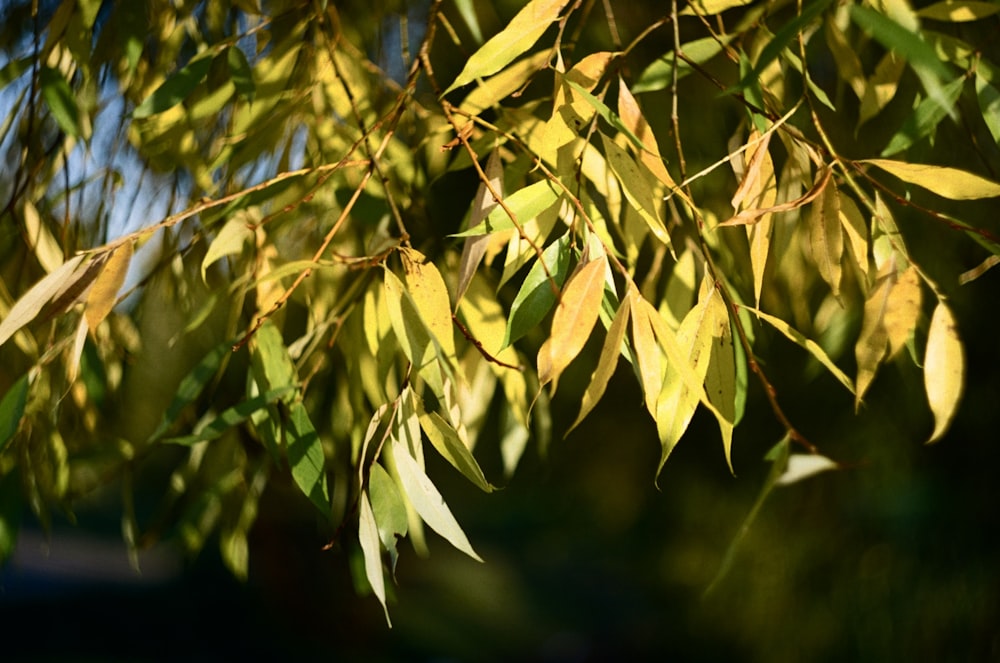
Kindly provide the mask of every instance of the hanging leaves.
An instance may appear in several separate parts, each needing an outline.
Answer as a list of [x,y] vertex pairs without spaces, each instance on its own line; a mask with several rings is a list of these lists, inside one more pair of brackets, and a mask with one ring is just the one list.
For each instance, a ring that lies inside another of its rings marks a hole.
[[906,182],[919,186],[940,196],[956,200],[967,200],[996,197],[1000,195],[1000,184],[966,171],[954,168],[884,159],[867,159],[860,162],[871,164],[893,175]]

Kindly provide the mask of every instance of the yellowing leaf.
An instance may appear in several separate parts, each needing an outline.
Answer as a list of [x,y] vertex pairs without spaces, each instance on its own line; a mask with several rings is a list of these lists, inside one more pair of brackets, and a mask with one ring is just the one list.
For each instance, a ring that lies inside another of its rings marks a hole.
[[835,182],[831,179],[827,183],[822,195],[813,205],[809,226],[813,258],[824,281],[830,286],[834,296],[839,299],[842,274],[843,242],[843,234],[840,215],[840,200]]
[[632,335],[639,377],[643,391],[645,404],[650,414],[655,420],[657,416],[657,404],[663,385],[663,362],[660,350],[655,341],[655,336],[650,316],[651,307],[640,305],[644,300],[632,289],[626,296],[632,316]]
[[1000,196],[1000,184],[969,172],[955,168],[905,162],[886,159],[867,159],[859,162],[871,164],[893,175],[906,182],[917,185],[943,197],[955,200],[966,200],[995,197]]
[[[769,155],[768,148],[771,132],[762,137],[755,129],[748,138],[748,148],[745,154],[746,165],[741,182],[731,202],[737,212],[747,209],[768,209],[774,206],[777,195],[777,183],[773,161]],[[773,215],[768,213],[760,216],[756,223],[747,227],[751,264],[754,277],[755,302],[759,305],[763,282],[773,231]]]
[[895,260],[888,260],[881,271],[878,278],[865,303],[861,330],[855,348],[857,368],[855,409],[859,408],[864,395],[874,379],[876,373],[886,354],[888,343],[888,337],[884,322],[885,314],[888,307],[889,297],[896,279]]
[[622,303],[616,313],[608,330],[599,359],[597,367],[593,373],[586,390],[582,398],[580,411],[576,420],[567,431],[567,435],[585,418],[601,399],[614,372],[621,352],[630,315],[630,307]]
[[954,416],[963,392],[965,367],[963,347],[957,331],[957,324],[951,311],[943,302],[939,302],[933,313],[929,329],[924,361],[924,371],[925,389],[935,422],[934,429],[927,443],[936,442],[946,433]]
[[920,278],[916,268],[911,265],[899,275],[889,295],[883,321],[889,346],[889,357],[896,355],[906,344],[918,322],[922,307],[922,294]]
[[105,266],[95,281],[88,295],[85,313],[87,324],[91,332],[95,332],[100,324],[111,311],[116,303],[119,291],[124,283],[133,254],[133,245],[131,241],[127,241],[112,252]]
[[460,437],[455,428],[436,413],[419,412],[419,419],[421,426],[431,443],[444,458],[474,484],[487,493],[491,492],[495,489],[486,479],[479,465],[466,444]]
[[601,136],[607,160],[627,199],[646,222],[652,232],[661,242],[670,247],[671,241],[661,214],[659,199],[654,193],[647,176],[643,171],[648,169],[638,164],[620,147],[602,133]]
[[1000,5],[995,2],[960,0],[944,0],[915,11],[918,16],[934,20],[956,22],[963,22],[979,20],[1000,12]]
[[506,28],[489,40],[469,58],[461,72],[452,84],[445,90],[445,94],[478,78],[489,76],[499,71],[532,46],[558,17],[569,0],[531,0],[511,21]]
[[717,14],[729,9],[750,4],[754,0],[692,0],[692,2],[680,12],[680,15],[691,15],[695,14],[706,15],[712,15]]
[[384,276],[385,300],[393,330],[400,347],[415,370],[427,383],[435,394],[439,395],[443,394],[443,366],[439,359],[438,347],[416,307],[412,298],[395,275],[386,268]]
[[539,351],[538,362],[539,381],[542,386],[551,382],[555,391],[559,376],[584,347],[598,318],[603,296],[606,265],[606,259],[597,259],[583,265],[570,277],[563,290],[553,318],[551,335]]
[[847,238],[847,247],[854,262],[857,266],[861,275],[867,278],[869,270],[869,242],[867,225],[863,216],[852,198],[840,191],[839,200],[839,214],[842,227]]
[[450,301],[447,289],[443,279],[436,266],[416,250],[403,247],[400,252],[404,268],[406,284],[421,317],[429,330],[435,338],[447,357],[454,359],[455,349]]
[[42,219],[35,205],[30,201],[26,200],[24,204],[23,213],[26,237],[37,259],[47,273],[51,273],[64,263],[63,250]]
[[739,391],[737,362],[731,323],[726,305],[721,296],[714,296],[709,299],[707,316],[709,320],[709,330],[712,336],[711,354],[705,376],[705,391],[709,401],[715,405],[725,420],[719,420],[725,456],[731,458],[732,435],[737,419],[737,403]]
[[643,115],[636,100],[623,80],[619,78],[618,112],[623,124],[640,140],[644,149],[640,151],[639,156],[642,163],[671,191],[678,190],[676,183],[666,169],[655,137],[649,124]]

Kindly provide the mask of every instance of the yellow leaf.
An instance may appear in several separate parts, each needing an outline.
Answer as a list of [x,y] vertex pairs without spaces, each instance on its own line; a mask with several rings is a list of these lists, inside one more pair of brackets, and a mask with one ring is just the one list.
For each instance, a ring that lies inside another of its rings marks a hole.
[[655,137],[649,124],[641,111],[635,98],[631,93],[623,80],[619,78],[618,112],[623,124],[641,141],[644,148],[639,155],[641,162],[649,168],[653,175],[672,191],[678,190],[676,183],[666,169]]
[[854,262],[857,266],[861,275],[867,279],[869,268],[868,248],[869,244],[868,229],[863,216],[851,197],[841,191],[839,198],[839,214],[842,227],[847,237],[847,246]]
[[690,4],[681,11],[679,15],[691,15],[695,14],[708,15],[713,15],[732,8],[750,4],[754,0],[693,0]]
[[626,330],[628,326],[630,307],[622,303],[617,311],[609,328],[601,352],[597,367],[593,373],[586,390],[582,398],[580,411],[576,420],[567,431],[567,435],[586,417],[603,396],[617,365],[618,359],[621,353]]
[[717,407],[723,418],[719,420],[725,455],[727,459],[731,458],[732,435],[736,420],[737,380],[737,369],[733,335],[728,310],[721,296],[710,297],[708,315],[710,322],[709,330],[712,335],[711,355],[709,360],[705,377],[705,389],[708,400]]
[[[768,152],[770,133],[762,137],[755,129],[748,138],[748,147],[744,156],[746,165],[741,182],[731,202],[737,212],[747,209],[767,209],[775,206],[777,194],[777,184],[773,162]],[[747,227],[751,263],[754,279],[755,302],[759,305],[763,281],[773,230],[773,214],[762,214],[756,223]]]
[[934,20],[956,22],[964,22],[978,20],[1000,12],[1000,5],[994,2],[963,0],[943,0],[921,9],[916,12],[918,16]]
[[452,84],[445,90],[445,94],[478,78],[489,76],[499,71],[532,46],[558,17],[568,0],[532,0],[523,8],[502,31],[490,39],[469,58],[461,72]]
[[539,379],[541,386],[552,382],[555,391],[559,376],[584,347],[598,318],[603,296],[606,259],[591,260],[581,267],[572,275],[565,285],[553,317],[551,336],[541,348],[538,359]]
[[209,246],[201,264],[202,280],[206,278],[207,268],[212,264],[227,255],[239,254],[247,242],[254,237],[254,232],[248,227],[248,223],[252,222],[247,213],[243,212],[235,215],[225,223]]
[[886,159],[869,159],[858,162],[871,164],[895,176],[904,181],[924,188],[940,196],[955,200],[968,200],[995,197],[1000,196],[1000,184],[972,173],[954,168],[905,162]]
[[890,259],[885,264],[864,305],[862,326],[855,348],[857,368],[855,409],[860,407],[863,397],[871,384],[880,365],[885,357],[889,340],[884,321],[889,302],[889,296],[897,279],[895,261]]
[[624,150],[603,134],[601,136],[607,160],[627,199],[643,218],[655,236],[663,243],[671,248],[671,240],[662,217],[659,198],[654,193],[647,176],[648,169],[634,161]]
[[917,324],[920,316],[922,305],[922,293],[919,274],[912,265],[899,275],[888,297],[887,307],[883,319],[889,346],[889,357],[895,356],[905,345]]
[[[456,305],[462,298],[489,246],[496,238],[491,235],[473,237],[466,237],[460,262],[458,283],[455,296]],[[468,227],[475,227],[484,220],[497,205],[484,182],[480,182],[471,211]],[[494,149],[487,161],[484,171],[490,185],[497,194],[503,195],[503,165],[501,161],[499,149]]]
[[462,111],[475,115],[493,106],[525,85],[534,74],[545,67],[551,56],[550,52],[546,50],[528,56],[486,80],[467,95],[459,107]]
[[657,416],[657,402],[663,386],[663,372],[660,348],[656,345],[652,324],[649,318],[651,307],[645,307],[640,304],[643,300],[635,290],[631,290],[626,296],[632,315],[632,336],[637,364],[646,407],[650,414],[655,420]]
[[843,242],[843,234],[840,215],[840,200],[835,182],[831,179],[827,184],[820,199],[813,204],[809,227],[813,258],[824,281],[830,286],[834,296],[839,300],[842,274]]
[[85,315],[89,329],[93,333],[113,308],[117,301],[118,293],[124,283],[133,254],[133,245],[131,241],[126,241],[112,252],[103,269],[95,281],[88,295],[86,304]]
[[58,242],[42,220],[37,209],[31,201],[26,200],[24,204],[23,215],[26,237],[37,259],[47,273],[51,273],[63,264],[64,260],[63,251]]
[[455,359],[455,348],[449,295],[443,279],[435,265],[419,252],[413,249],[404,247],[400,252],[402,259],[406,284],[420,315],[428,329],[435,338],[448,358]]
[[927,443],[935,442],[943,436],[949,427],[957,409],[964,388],[964,356],[963,347],[957,331],[957,325],[952,312],[943,302],[939,302],[933,313],[929,329],[924,361],[925,389],[935,422],[934,430]]

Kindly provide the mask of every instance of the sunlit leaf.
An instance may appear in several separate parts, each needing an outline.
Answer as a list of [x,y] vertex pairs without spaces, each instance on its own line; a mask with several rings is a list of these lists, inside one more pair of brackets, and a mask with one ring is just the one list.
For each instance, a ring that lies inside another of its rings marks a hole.
[[100,274],[95,281],[88,294],[85,312],[86,321],[91,332],[95,332],[97,328],[112,310],[117,302],[119,292],[126,278],[133,254],[133,246],[130,241],[126,241],[112,252]]
[[925,388],[935,423],[933,432],[927,442],[931,443],[940,439],[947,431],[957,410],[964,389],[965,373],[965,362],[963,346],[958,334],[957,324],[951,309],[943,302],[939,302],[934,311],[929,328],[924,361],[924,374]]
[[532,0],[522,8],[502,31],[490,39],[469,58],[461,72],[450,86],[445,90],[445,94],[476,79],[491,75],[502,69],[520,55],[530,49],[558,16],[569,0]]
[[[45,305],[71,289],[89,274],[87,267],[81,267],[85,256],[81,254],[70,259],[38,282],[14,304],[7,316],[0,323],[0,346],[4,343],[16,332],[35,318]],[[96,278],[97,274],[92,274],[90,278]]]
[[908,148],[915,142],[933,134],[939,124],[955,106],[960,96],[965,81],[964,77],[959,77],[942,87],[942,99],[937,99],[929,97],[921,101],[906,119],[901,127],[892,137],[888,145],[881,151],[881,156],[890,156]]
[[693,0],[679,14],[684,15],[700,14],[709,15],[717,14],[729,9],[750,4],[754,0]]
[[525,57],[491,77],[485,80],[468,94],[459,106],[460,110],[473,114],[477,114],[493,106],[525,86],[530,77],[545,68],[551,57],[550,51],[540,51]]
[[254,235],[252,230],[247,227],[247,221],[244,216],[238,214],[226,222],[222,227],[207,249],[201,264],[201,273],[203,280],[207,280],[207,269],[215,262],[226,256],[239,254]]
[[428,526],[447,540],[456,548],[478,561],[483,561],[475,552],[461,528],[436,488],[407,449],[403,443],[393,438],[390,448],[404,491],[414,508]]
[[874,286],[869,293],[864,306],[862,325],[855,347],[857,370],[855,408],[858,409],[880,366],[886,355],[889,340],[884,321],[889,302],[889,298],[897,277],[894,260],[889,260],[882,268]]
[[922,310],[922,291],[920,277],[915,267],[911,265],[900,274],[893,285],[889,294],[882,322],[884,326],[889,347],[889,357],[896,355],[906,344],[911,337],[920,318]]
[[973,21],[988,17],[1000,12],[1000,5],[994,2],[963,0],[944,0],[917,10],[917,15],[922,17],[941,21],[960,22]]
[[1000,90],[988,82],[986,78],[977,72],[975,80],[978,102],[984,120],[995,142],[1000,143]]
[[618,359],[621,354],[630,316],[630,307],[623,303],[618,309],[609,328],[599,357],[598,364],[582,397],[580,411],[575,421],[567,431],[567,435],[580,424],[602,398],[618,363]]
[[450,300],[446,285],[437,267],[422,254],[413,249],[405,247],[400,250],[404,271],[404,276],[408,290],[424,323],[448,358],[455,358],[455,347]]
[[[557,202],[559,198],[559,189],[547,179],[534,183],[517,191],[504,199],[504,204],[516,217],[518,224],[523,225],[531,219],[541,214]],[[499,206],[492,210],[484,221],[463,232],[451,236],[455,237],[472,237],[511,229],[516,227],[506,210]]]
[[955,168],[884,159],[867,159],[860,162],[871,164],[909,183],[914,184],[943,197],[955,200],[965,200],[996,197],[1000,195],[1000,184],[969,172]]
[[553,317],[551,334],[539,351],[538,362],[539,381],[541,385],[552,383],[554,392],[561,374],[583,348],[598,318],[603,296],[606,264],[604,259],[593,260],[579,268],[570,278],[563,289]]
[[[693,61],[698,64],[704,64],[720,53],[724,47],[732,39],[732,35],[725,35],[705,37],[682,44],[681,51],[685,55],[686,61],[678,58],[677,63],[677,76],[679,80],[690,74],[693,70],[686,60]],[[673,81],[674,53],[670,51],[652,62],[641,73],[631,89],[634,94],[662,90],[672,85]]]
[[647,223],[648,227],[659,240],[669,247],[673,246],[662,217],[661,204],[654,192],[650,182],[643,170],[648,170],[638,164],[620,147],[602,133],[601,137],[607,159],[612,171],[622,186],[622,190],[628,200]]
[[419,418],[421,426],[434,447],[451,465],[457,469],[470,481],[485,492],[492,492],[495,488],[486,479],[481,468],[464,441],[460,438],[456,429],[436,413],[425,413],[421,414]]
[[[747,142],[749,146],[744,156],[746,163],[741,181],[733,197],[731,203],[737,212],[748,209],[757,209],[766,210],[774,207],[777,197],[777,180],[772,159],[768,150],[771,133],[762,136],[755,130],[750,135]],[[747,226],[747,231],[754,282],[755,301],[759,304],[770,250],[773,231],[773,214],[768,212],[758,216],[754,224]]]
[[364,559],[365,573],[373,592],[383,606],[387,623],[391,628],[391,622],[387,608],[383,569],[380,551],[379,533],[373,510],[366,492],[362,492],[359,498],[359,527],[358,536]]
[[775,481],[776,486],[787,486],[826,471],[838,469],[839,465],[830,459],[818,454],[790,454],[787,460],[787,466],[785,470]]

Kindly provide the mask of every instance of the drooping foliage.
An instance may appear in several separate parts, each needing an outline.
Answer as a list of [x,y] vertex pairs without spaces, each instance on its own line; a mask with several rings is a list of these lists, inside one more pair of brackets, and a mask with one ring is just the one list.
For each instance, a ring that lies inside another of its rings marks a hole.
[[[581,428],[618,370],[633,374],[662,447],[657,477],[700,407],[714,417],[728,463],[750,389],[761,389],[784,434],[771,486],[833,467],[786,413],[769,372],[796,345],[852,396],[856,410],[889,360],[921,365],[931,423],[922,443],[945,436],[962,394],[966,361],[949,293],[997,264],[1000,244],[980,201],[1000,198],[1000,57],[994,45],[1000,4],[942,1],[916,8],[905,0],[700,0],[649,4],[552,0],[496,4],[457,0],[385,5],[311,1],[139,2],[10,2],[4,10],[0,142],[6,157],[0,185],[0,484],[0,557],[11,552],[22,499],[40,519],[112,481],[123,487],[123,535],[133,553],[171,531],[195,551],[216,531],[224,558],[237,576],[247,574],[247,535],[269,480],[295,485],[325,524],[328,541],[352,540],[368,584],[384,605],[400,536],[425,549],[425,525],[474,558],[479,556],[427,473],[426,454],[438,455],[487,493],[512,473],[531,442],[543,450],[551,435],[549,400],[572,392]],[[136,477],[162,483],[163,500],[146,514],[131,499]],[[926,245],[941,236],[960,238],[960,260],[940,259]],[[491,477],[476,458],[480,443],[497,445],[503,470]]]

